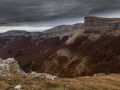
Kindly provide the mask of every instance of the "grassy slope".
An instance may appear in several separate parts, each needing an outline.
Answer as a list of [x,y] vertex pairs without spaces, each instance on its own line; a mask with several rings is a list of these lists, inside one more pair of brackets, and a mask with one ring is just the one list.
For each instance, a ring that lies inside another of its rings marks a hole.
[[17,76],[13,76],[8,78],[2,77],[0,77],[0,90],[9,90],[15,86],[20,84],[21,85],[23,86],[23,90],[120,90],[120,77],[119,79],[120,75],[118,74],[113,74],[109,75],[100,76],[92,77],[87,77],[89,76],[83,77],[69,79],[67,78],[61,78],[54,81],[49,80],[45,80],[40,77],[32,78],[34,77],[27,77]]

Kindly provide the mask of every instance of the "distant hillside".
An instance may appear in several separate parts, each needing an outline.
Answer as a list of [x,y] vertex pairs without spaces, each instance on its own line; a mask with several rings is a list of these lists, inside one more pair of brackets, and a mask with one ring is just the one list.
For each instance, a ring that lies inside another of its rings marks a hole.
[[67,31],[71,30],[72,26],[73,25],[59,25],[61,26],[57,26],[48,30],[44,31],[44,33],[50,33],[62,31]]

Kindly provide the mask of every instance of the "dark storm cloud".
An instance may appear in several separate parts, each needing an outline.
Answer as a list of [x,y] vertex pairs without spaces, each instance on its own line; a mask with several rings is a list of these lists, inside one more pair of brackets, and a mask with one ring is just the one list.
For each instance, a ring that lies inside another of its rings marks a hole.
[[100,13],[111,11],[110,12],[120,9],[120,0],[0,0],[0,23],[4,24],[8,23],[21,22],[34,22],[38,21],[41,22],[54,20],[59,19],[72,18],[76,18],[88,15]]

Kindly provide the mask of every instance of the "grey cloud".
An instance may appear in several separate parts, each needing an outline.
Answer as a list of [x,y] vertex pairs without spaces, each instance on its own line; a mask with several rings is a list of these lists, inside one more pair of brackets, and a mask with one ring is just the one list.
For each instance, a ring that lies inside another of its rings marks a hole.
[[112,12],[120,9],[120,0],[0,0],[0,23],[2,24],[6,24],[18,22],[39,22],[50,21],[58,19],[73,18],[83,17],[84,16],[94,14],[101,13],[109,11]]

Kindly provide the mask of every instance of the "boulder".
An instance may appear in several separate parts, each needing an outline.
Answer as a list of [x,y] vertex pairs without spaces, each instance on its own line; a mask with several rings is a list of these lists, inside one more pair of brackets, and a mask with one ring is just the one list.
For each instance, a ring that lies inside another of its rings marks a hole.
[[20,68],[18,63],[17,62],[14,58],[9,58],[5,60],[4,60],[0,58],[0,75],[7,76],[7,75],[18,74],[25,74],[25,72]]
[[17,87],[16,85],[14,89],[17,90],[22,90],[22,86],[21,85],[17,85]]

